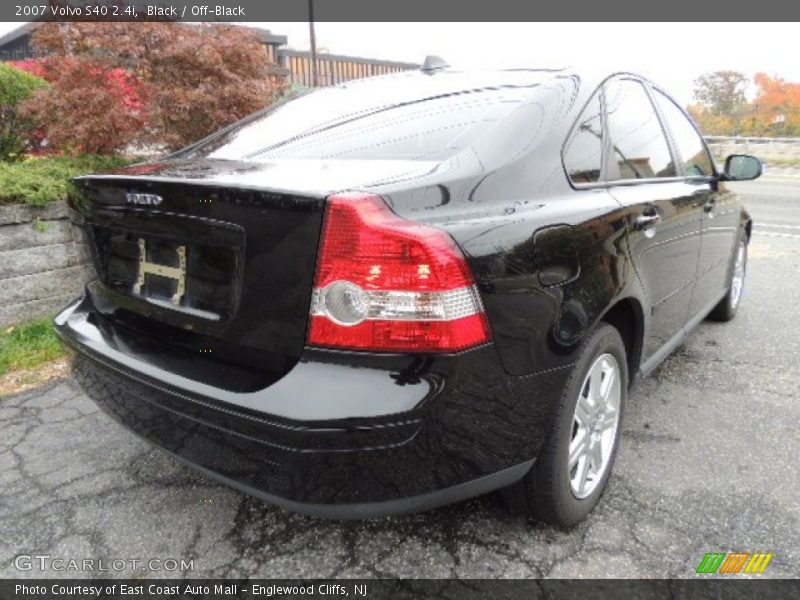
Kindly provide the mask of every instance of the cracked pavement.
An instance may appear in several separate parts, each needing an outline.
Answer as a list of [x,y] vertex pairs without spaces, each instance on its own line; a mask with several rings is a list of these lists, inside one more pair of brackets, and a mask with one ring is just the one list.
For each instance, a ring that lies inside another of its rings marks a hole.
[[126,571],[104,575],[147,577],[471,577],[691,577],[706,551],[773,552],[774,557],[763,577],[800,577],[800,477],[796,471],[800,446],[800,204],[800,185],[767,181],[741,186],[755,219],[775,222],[780,209],[781,224],[796,219],[797,229],[755,228],[745,294],[739,315],[731,324],[704,323],[628,400],[619,455],[608,490],[587,521],[568,532],[547,528],[510,513],[495,494],[421,514],[360,522],[327,521],[291,514],[225,487],[191,471],[121,428],[101,411],[68,379],[32,391],[0,400],[0,577],[82,576],[76,572],[17,571],[13,559],[20,554],[43,554],[67,558],[160,558],[195,559],[193,572]]

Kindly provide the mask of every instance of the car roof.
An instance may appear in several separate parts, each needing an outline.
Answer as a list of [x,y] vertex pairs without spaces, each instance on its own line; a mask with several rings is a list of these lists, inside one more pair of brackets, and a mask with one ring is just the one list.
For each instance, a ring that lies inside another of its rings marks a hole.
[[430,71],[420,69],[408,70],[369,78],[350,80],[333,87],[367,87],[383,85],[388,83],[395,82],[411,85],[418,89],[438,89],[457,88],[464,89],[472,87],[479,88],[498,86],[520,86],[543,83],[554,78],[574,75],[565,69],[536,69],[532,68],[463,70],[447,67]]
[[646,79],[630,71],[601,69],[586,67],[537,68],[459,69],[447,66],[429,71],[422,69],[409,70],[369,78],[350,80],[336,85],[317,89],[338,90],[356,90],[371,94],[382,95],[388,94],[401,103],[404,99],[428,97],[464,91],[492,88],[534,87],[559,80],[570,79],[585,93],[593,92],[605,79],[616,74],[622,74],[640,79]]

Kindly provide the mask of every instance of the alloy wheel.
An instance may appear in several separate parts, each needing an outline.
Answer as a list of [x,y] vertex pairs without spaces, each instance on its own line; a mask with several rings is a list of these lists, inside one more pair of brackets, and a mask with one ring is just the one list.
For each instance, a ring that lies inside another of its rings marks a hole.
[[590,368],[581,388],[573,417],[572,432],[569,448],[567,469],[572,493],[578,499],[586,498],[594,492],[608,470],[619,427],[621,390],[621,374],[619,364],[613,355],[606,353],[597,358]]

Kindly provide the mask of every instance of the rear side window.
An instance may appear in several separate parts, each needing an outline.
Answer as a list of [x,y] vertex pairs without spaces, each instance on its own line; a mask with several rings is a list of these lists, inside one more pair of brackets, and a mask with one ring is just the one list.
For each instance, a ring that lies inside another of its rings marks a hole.
[[637,81],[626,79],[617,79],[605,85],[605,100],[607,116],[607,127],[614,159],[619,175],[612,173],[610,179],[615,180],[648,179],[677,176],[668,143],[655,110],[642,84]]
[[714,173],[712,160],[699,133],[680,108],[669,98],[657,90],[653,90],[656,101],[662,113],[683,161],[683,171],[688,176],[710,176]]
[[582,113],[577,122],[564,152],[564,164],[569,177],[573,183],[592,183],[600,181],[602,162],[602,112],[599,91],[591,99]]

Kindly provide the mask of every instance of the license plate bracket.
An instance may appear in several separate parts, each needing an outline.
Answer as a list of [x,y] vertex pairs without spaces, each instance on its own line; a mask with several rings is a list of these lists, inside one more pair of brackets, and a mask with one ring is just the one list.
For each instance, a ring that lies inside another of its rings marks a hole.
[[133,295],[142,296],[142,290],[146,283],[146,275],[155,275],[173,280],[177,283],[175,292],[170,300],[172,304],[179,307],[186,292],[186,246],[181,245],[176,248],[178,259],[178,266],[174,267],[155,262],[147,261],[147,242],[142,238],[138,238],[139,257],[137,279],[133,287]]

